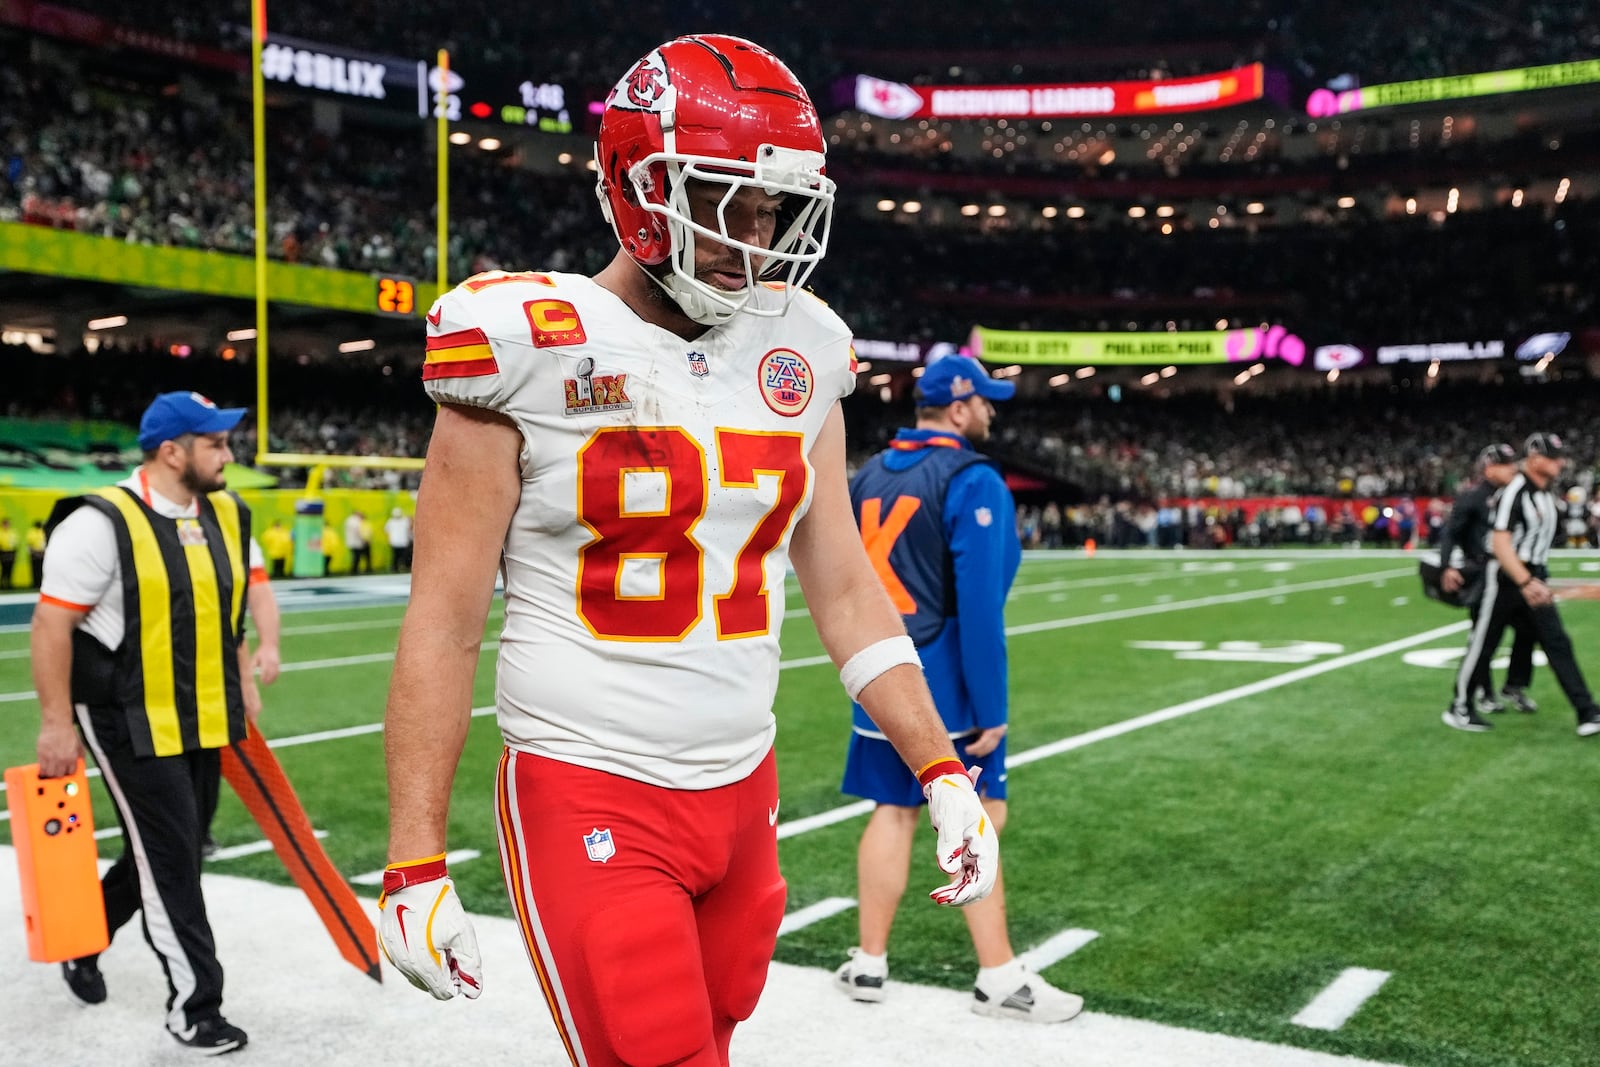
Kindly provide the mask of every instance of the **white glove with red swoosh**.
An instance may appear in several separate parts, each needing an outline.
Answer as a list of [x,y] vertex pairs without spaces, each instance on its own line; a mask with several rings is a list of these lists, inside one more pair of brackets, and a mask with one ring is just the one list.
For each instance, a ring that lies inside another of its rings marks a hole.
[[998,836],[974,787],[982,768],[965,768],[954,758],[932,763],[919,774],[928,803],[930,818],[937,832],[936,858],[941,870],[954,876],[949,884],[933,890],[929,895],[936,903],[958,906],[973,903],[987,897],[994,887],[999,869],[999,847]]
[[379,943],[390,962],[415,986],[442,1000],[449,1000],[459,992],[473,1000],[482,992],[482,964],[476,937],[447,872],[444,854],[389,866],[384,871],[383,891],[380,897]]

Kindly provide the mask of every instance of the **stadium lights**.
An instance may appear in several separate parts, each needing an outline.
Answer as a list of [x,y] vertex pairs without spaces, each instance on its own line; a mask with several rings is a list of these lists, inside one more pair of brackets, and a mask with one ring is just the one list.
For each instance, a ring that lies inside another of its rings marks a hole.
[[1083,218],[1086,213],[1086,209],[1080,205],[1073,205],[1068,208],[1066,213],[1069,218],[1076,219]]
[[922,366],[918,366],[913,368],[911,373],[914,378],[919,378],[923,375],[925,368]]
[[1215,229],[1220,228],[1221,222],[1216,216],[1209,219],[1209,228]]
[[1415,198],[1407,198],[1405,206],[1407,215],[1415,215],[1417,208],[1417,202]]
[[1058,213],[1058,209],[1053,205],[1047,205],[1040,210],[1043,218],[1055,218]]
[[126,326],[129,320],[126,315],[115,315],[89,320],[86,325],[88,330],[94,331],[111,329]]
[[1005,204],[992,204],[987,209],[988,215],[992,217],[1003,217],[1007,211]]
[[872,369],[873,365],[869,360],[858,360],[856,364],[856,369],[857,373],[864,373],[869,371]]
[[245,328],[228,331],[226,335],[226,339],[231,342],[247,341],[254,340],[258,337],[256,328]]
[[1446,212],[1452,214],[1457,211],[1459,203],[1459,189],[1452,187],[1449,191],[1447,198]]
[[1138,219],[1146,216],[1146,209],[1142,206],[1138,205],[1129,206],[1127,213],[1130,218]]
[[1156,210],[1157,216],[1163,218],[1171,218],[1175,213],[1175,208],[1170,205],[1160,205]]
[[1253,215],[1263,213],[1265,209],[1265,205],[1261,202],[1257,201],[1253,201],[1246,204],[1245,208],[1246,212]]
[[1167,223],[1163,223],[1161,227],[1161,233],[1164,235],[1171,235],[1174,231],[1173,225],[1169,222]]
[[888,212],[893,211],[896,205],[895,201],[891,199],[880,199],[877,203],[877,209],[881,212]]
[[1327,382],[1331,384],[1337,381],[1340,376],[1340,371],[1337,367],[1329,370],[1327,374]]
[[1160,374],[1153,372],[1141,377],[1140,381],[1142,385],[1148,386],[1156,384],[1160,379]]
[[1521,208],[1524,197],[1524,191],[1519,188],[1513,191],[1511,199],[1511,205],[1515,208]]
[[1048,382],[1051,387],[1056,388],[1062,387],[1071,383],[1072,375],[1065,373],[1060,373],[1049,378]]
[[1222,331],[1228,329],[1228,320],[1224,318],[1220,318],[1215,322],[1215,327],[1218,331]]
[[913,200],[907,200],[901,206],[901,210],[908,214],[917,214],[922,210],[922,206],[921,202]]
[[1570,179],[1565,177],[1561,179],[1554,197],[1554,202],[1558,204],[1563,203],[1567,195],[1570,188]]
[[892,380],[892,375],[888,373],[881,373],[872,376],[869,380],[869,384],[876,386],[881,386],[889,384]]
[[1162,368],[1159,374],[1160,378],[1165,379],[1175,376],[1178,371],[1176,366],[1169,365],[1169,366]]
[[981,209],[978,204],[972,203],[961,206],[960,213],[966,217],[973,217],[978,215]]
[[571,153],[564,151],[558,154],[557,159],[558,164],[563,165],[571,164],[573,157]]
[[1006,367],[997,369],[992,373],[992,377],[997,378],[1010,378],[1019,376],[1022,372],[1022,367],[1019,365],[1011,365]]
[[343,342],[338,345],[338,351],[342,354],[348,354],[372,350],[376,348],[376,341],[370,338]]
[[1245,384],[1250,380],[1251,376],[1248,370],[1240,373],[1234,376],[1233,381],[1236,386],[1241,386]]
[[1094,376],[1096,372],[1096,368],[1092,367],[1083,367],[1074,372],[1074,376],[1079,379],[1083,379]]
[[449,135],[449,142],[455,145],[460,146],[470,143],[471,139],[471,135],[463,131],[457,131]]
[[1356,203],[1356,199],[1352,196],[1341,196],[1337,202],[1337,206],[1342,209],[1346,209],[1353,208]]
[[490,137],[486,137],[478,140],[478,146],[481,150],[488,151],[497,151],[501,146],[501,140]]
[[1252,378],[1265,372],[1265,365],[1262,363],[1256,363],[1249,368],[1247,372]]
[[1116,153],[1114,149],[1108,147],[1098,158],[1099,165],[1108,166],[1116,160]]

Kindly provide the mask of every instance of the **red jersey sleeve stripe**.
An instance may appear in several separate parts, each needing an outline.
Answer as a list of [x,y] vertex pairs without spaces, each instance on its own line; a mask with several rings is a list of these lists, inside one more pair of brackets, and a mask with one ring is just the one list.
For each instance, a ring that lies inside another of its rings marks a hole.
[[428,363],[424,365],[422,377],[424,381],[447,378],[464,378],[498,374],[498,364],[491,355],[489,358],[463,361]]
[[82,605],[44,594],[40,594],[40,603],[49,604],[69,610],[79,612],[87,612],[92,610],[93,605]]
[[430,352],[437,350],[473,345],[489,345],[489,339],[480,327],[466,330],[453,332],[428,337],[426,341],[426,350]]

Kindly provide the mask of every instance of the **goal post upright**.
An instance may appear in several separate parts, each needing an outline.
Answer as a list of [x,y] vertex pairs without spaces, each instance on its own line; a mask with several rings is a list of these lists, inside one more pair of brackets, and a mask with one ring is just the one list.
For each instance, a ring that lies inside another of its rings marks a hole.
[[270,450],[268,406],[269,400],[268,358],[267,273],[268,248],[265,149],[265,111],[262,57],[266,28],[266,0],[252,0],[252,96],[254,199],[254,264],[256,333],[255,342],[257,389],[256,418],[257,436],[255,463],[259,466]]

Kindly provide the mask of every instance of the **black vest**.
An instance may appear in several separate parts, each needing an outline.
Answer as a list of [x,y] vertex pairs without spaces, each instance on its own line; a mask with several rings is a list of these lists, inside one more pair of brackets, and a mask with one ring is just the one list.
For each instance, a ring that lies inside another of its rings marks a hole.
[[121,571],[125,625],[122,643],[111,651],[81,628],[74,635],[72,686],[73,703],[117,705],[124,710],[134,753],[140,756],[169,756],[192,750],[225,747],[246,735],[237,651],[242,637],[249,564],[250,512],[236,495],[225,491],[200,497],[196,518],[165,518],[143,503],[134,491],[118,486],[58,502],[49,520],[51,529],[77,507],[90,506],[110,517],[115,530]]

